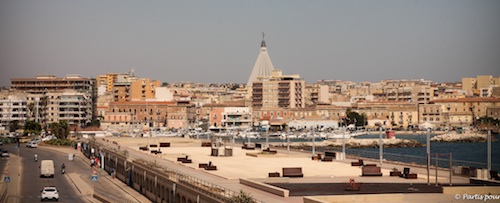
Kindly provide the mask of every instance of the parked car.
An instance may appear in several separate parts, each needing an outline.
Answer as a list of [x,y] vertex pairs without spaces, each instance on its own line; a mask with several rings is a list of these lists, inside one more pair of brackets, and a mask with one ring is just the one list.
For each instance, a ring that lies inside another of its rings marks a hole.
[[37,142],[31,141],[27,143],[26,146],[27,147],[33,148],[37,148],[38,144]]
[[8,151],[6,150],[2,150],[1,152],[1,156],[4,157],[10,157],[10,155]]
[[47,186],[49,187],[44,187],[42,191],[41,192],[41,199],[42,201],[51,199],[52,200],[56,200],[57,202],[59,198],[59,194],[57,188],[53,186]]

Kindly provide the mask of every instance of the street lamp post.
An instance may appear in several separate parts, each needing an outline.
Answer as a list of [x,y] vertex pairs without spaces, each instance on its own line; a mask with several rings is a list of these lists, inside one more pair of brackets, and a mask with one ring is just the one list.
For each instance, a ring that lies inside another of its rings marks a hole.
[[315,137],[314,130],[311,126],[312,140],[312,154],[314,157],[315,151]]
[[488,130],[487,141],[487,167],[489,179],[493,178],[491,176],[490,170],[491,172],[491,130]]
[[[430,129],[427,129],[426,142],[426,146],[427,162],[427,184],[430,185],[430,174],[429,176],[430,170]],[[451,168],[450,169],[451,171]]]
[[379,161],[381,166],[383,162],[383,146],[382,131],[382,127],[379,127]]
[[342,135],[342,152],[341,159],[344,160],[345,160],[345,152],[346,154],[345,149],[345,134],[348,132],[344,129],[341,131]]

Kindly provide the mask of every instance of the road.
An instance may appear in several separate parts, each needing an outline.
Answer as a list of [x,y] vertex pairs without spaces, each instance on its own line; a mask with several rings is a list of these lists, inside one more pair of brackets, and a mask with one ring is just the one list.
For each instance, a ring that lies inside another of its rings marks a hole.
[[[74,162],[68,160],[68,155],[56,151],[38,148],[28,148],[22,145],[17,150],[16,145],[12,144],[11,145],[3,146],[4,149],[8,149],[10,153],[17,154],[21,156],[21,164],[20,168],[21,172],[21,176],[19,184],[19,194],[17,198],[17,202],[23,203],[40,202],[40,192],[44,186],[55,186],[59,191],[60,199],[59,197],[59,202],[70,202],[79,203],[88,202],[83,195],[82,196],[67,175],[61,174],[61,166],[64,162],[66,166],[66,172],[72,172],[83,173],[88,171],[75,166]],[[44,159],[49,159],[54,160],[55,168],[55,173],[54,178],[40,178],[39,171],[40,161]],[[34,162],[34,154],[38,153],[38,161]]]

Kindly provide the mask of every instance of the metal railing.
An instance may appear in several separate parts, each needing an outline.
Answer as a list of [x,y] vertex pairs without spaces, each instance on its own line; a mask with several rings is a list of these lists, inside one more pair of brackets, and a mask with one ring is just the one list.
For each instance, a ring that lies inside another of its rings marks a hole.
[[[206,181],[183,173],[179,171],[169,168],[167,166],[152,162],[139,159],[134,159],[133,163],[147,166],[149,168],[153,168],[157,171],[160,171],[165,174],[166,179],[167,179],[178,184],[180,184],[198,192],[205,195],[224,202],[230,202],[231,198],[240,194],[240,193],[221,186]],[[124,154],[120,151],[113,148],[112,149],[106,148],[109,151],[116,153],[116,155],[121,156],[125,159]],[[252,198],[254,203],[263,203],[265,202]],[[102,145],[99,146],[103,147]]]
[[[229,202],[231,198],[238,195],[239,193],[224,187],[217,185],[195,177],[188,175],[176,170],[167,167],[162,165],[163,166],[155,165],[161,168],[168,174],[166,176],[168,180],[183,185],[210,197],[220,200],[224,202]],[[265,202],[253,198],[254,203],[263,203]],[[135,160],[139,162],[148,163],[148,161],[140,160]]]

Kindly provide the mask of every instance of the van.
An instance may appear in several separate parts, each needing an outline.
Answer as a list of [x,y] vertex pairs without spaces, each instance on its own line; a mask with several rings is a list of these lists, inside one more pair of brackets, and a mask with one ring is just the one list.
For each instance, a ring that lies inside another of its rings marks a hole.
[[54,177],[55,167],[54,169],[54,164],[53,160],[43,160],[41,161],[40,172],[40,177]]

